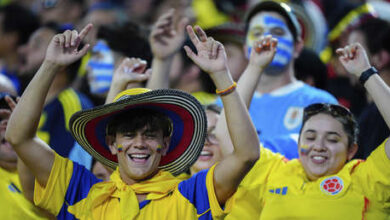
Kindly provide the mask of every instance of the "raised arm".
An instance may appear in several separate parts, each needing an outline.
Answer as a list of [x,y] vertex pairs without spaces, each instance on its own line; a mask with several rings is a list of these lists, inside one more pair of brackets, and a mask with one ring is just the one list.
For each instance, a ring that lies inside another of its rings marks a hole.
[[[235,192],[242,179],[251,168],[259,157],[259,142],[256,131],[249,116],[247,109],[237,91],[233,90],[231,93],[221,96],[225,110],[227,125],[234,148],[233,153],[224,158],[215,168],[214,179],[214,186],[217,198],[220,204],[224,204],[229,197]],[[185,46],[186,53],[197,65],[210,75],[218,90],[222,91],[228,88],[232,88],[233,83],[227,64],[227,58],[223,45],[219,42],[210,37],[208,38],[203,30],[199,26],[195,26],[196,34],[191,26],[187,26],[187,31],[193,44],[194,44],[197,50],[196,55],[189,47]]]
[[49,88],[58,70],[74,62],[82,57],[87,52],[89,45],[85,45],[81,50],[77,49],[80,43],[91,29],[93,25],[89,24],[80,32],[67,30],[62,34],[55,35],[51,41],[47,49],[45,58],[41,66],[28,86],[13,112],[8,123],[6,134],[6,139],[14,148],[19,157],[30,169],[39,183],[45,187],[54,161],[54,154],[43,141],[36,137],[36,132],[41,114]]
[[[242,98],[248,110],[257,86],[264,69],[272,60],[275,54],[276,50],[277,43],[277,39],[272,37],[271,35],[266,35],[268,36],[262,37],[253,46],[254,50],[251,51],[249,62],[245,70],[241,76],[237,84],[237,91]],[[229,155],[233,150],[232,142],[227,131],[227,127],[225,118],[225,114],[224,109],[221,113],[220,120],[218,120],[216,127],[216,134],[218,138],[220,146],[224,156]]]
[[[372,67],[368,59],[366,52],[362,46],[358,43],[355,43],[342,48],[337,49],[336,52],[339,56],[340,61],[346,69],[349,72],[355,75],[359,78],[362,74],[365,71]],[[390,89],[378,74],[374,74],[367,79],[364,83],[364,86],[369,93],[373,99],[388,127],[390,128]],[[390,141],[387,141],[385,147],[387,156],[390,160]]]
[[174,9],[172,9],[160,16],[153,26],[149,39],[150,44],[153,55],[152,68],[152,74],[150,78],[147,83],[147,87],[151,89],[168,88],[170,87],[169,82],[169,74],[174,55],[178,51],[179,51],[183,44],[185,39],[185,26],[188,22],[188,18],[182,18],[177,25],[175,25],[174,16]]

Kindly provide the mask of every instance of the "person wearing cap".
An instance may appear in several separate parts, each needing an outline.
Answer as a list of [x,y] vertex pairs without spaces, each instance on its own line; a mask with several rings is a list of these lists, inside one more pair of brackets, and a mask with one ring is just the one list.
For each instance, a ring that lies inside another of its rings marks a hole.
[[[285,151],[296,151],[297,147],[296,139],[300,130],[302,123],[303,108],[310,104],[320,102],[337,104],[336,99],[330,94],[325,91],[312,87],[295,79],[294,64],[295,60],[298,56],[303,46],[300,26],[292,10],[287,4],[273,1],[261,1],[249,10],[245,20],[246,40],[245,47],[246,55],[249,60],[249,64],[241,76],[238,82],[238,89],[249,109],[249,111],[262,143],[271,140],[280,138],[282,144],[284,139],[292,139],[290,146],[285,146]],[[256,61],[250,56],[252,51],[256,50],[255,43],[267,35],[271,35],[278,40],[277,49],[276,53],[272,61],[266,68],[256,65]]]
[[[243,180],[233,198],[232,210],[225,219],[324,219],[388,219],[390,212],[390,143],[387,138],[365,161],[352,159],[358,148],[357,141],[358,127],[353,115],[348,109],[340,105],[325,103],[314,103],[304,108],[302,127],[300,131],[298,146],[299,159],[288,160],[281,155],[270,151],[270,150],[260,146],[260,158]],[[375,68],[371,66],[364,49],[360,44],[354,43],[335,51],[339,55],[339,59],[348,72],[357,76],[373,98],[386,122],[388,127],[390,126],[390,106],[388,101],[390,97],[390,89],[381,78]],[[263,50],[264,45],[255,45],[257,51]],[[256,54],[252,52],[251,57]]]
[[69,126],[75,138],[88,152],[105,165],[116,169],[108,182],[101,182],[83,167],[53,152],[46,144],[35,137],[36,129],[47,91],[57,70],[73,62],[87,53],[89,44],[78,50],[79,44],[85,37],[93,25],[87,25],[80,33],[67,31],[54,37],[47,50],[45,60],[14,110],[7,126],[6,137],[20,157],[32,171],[36,178],[34,201],[37,205],[48,210],[60,219],[207,219],[222,217],[230,208],[228,200],[237,188],[238,184],[259,157],[258,138],[249,116],[230,76],[226,63],[226,55],[223,47],[220,43],[208,38],[200,27],[195,27],[196,34],[190,25],[186,29],[197,50],[197,54],[186,48],[189,57],[204,70],[210,73],[227,108],[226,114],[230,133],[234,146],[238,146],[235,152],[208,170],[199,173],[188,180],[182,181],[172,176],[187,170],[196,160],[203,146],[206,132],[206,117],[202,106],[189,94],[176,90],[150,90],[142,88],[126,90],[117,95],[112,103],[76,113],[72,118]]

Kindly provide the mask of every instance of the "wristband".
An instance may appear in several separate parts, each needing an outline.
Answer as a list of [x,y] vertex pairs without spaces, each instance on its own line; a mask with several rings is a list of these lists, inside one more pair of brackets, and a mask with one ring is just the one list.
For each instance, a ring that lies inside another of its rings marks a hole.
[[378,73],[377,69],[375,67],[371,67],[363,72],[362,73],[359,78],[360,83],[363,85],[365,84],[365,83],[369,78],[371,76]]
[[233,82],[233,84],[227,88],[222,90],[216,90],[216,94],[222,96],[227,95],[231,93],[235,90],[237,85],[236,82]]

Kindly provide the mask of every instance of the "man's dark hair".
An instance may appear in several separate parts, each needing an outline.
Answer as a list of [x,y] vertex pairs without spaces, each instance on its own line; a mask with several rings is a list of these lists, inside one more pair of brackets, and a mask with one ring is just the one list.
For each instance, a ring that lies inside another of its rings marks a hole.
[[133,22],[127,22],[124,24],[119,24],[103,25],[98,29],[97,38],[105,40],[108,45],[110,49],[121,54],[126,57],[133,57],[140,58],[147,61],[148,64],[150,65],[152,58],[152,54],[150,46],[148,40],[147,36],[148,34],[145,28]]
[[0,7],[0,12],[3,16],[2,27],[2,31],[7,33],[8,32],[16,32],[18,35],[18,45],[25,44],[28,40],[30,36],[40,25],[38,17],[29,10],[15,3],[12,3],[5,6]]
[[171,120],[164,114],[158,111],[152,109],[142,108],[135,108],[121,113],[115,116],[111,119],[107,125],[106,131],[106,135],[113,136],[117,134],[117,133],[134,132],[138,130],[142,129],[146,127],[148,131],[159,131],[159,130],[163,131],[163,137],[169,137],[171,134],[173,129]]
[[388,30],[390,26],[388,22],[379,18],[371,18],[364,21],[358,26],[357,26],[355,30],[360,31],[364,35],[369,52],[372,54],[378,53],[383,47],[383,42],[382,40],[384,36],[386,30]]

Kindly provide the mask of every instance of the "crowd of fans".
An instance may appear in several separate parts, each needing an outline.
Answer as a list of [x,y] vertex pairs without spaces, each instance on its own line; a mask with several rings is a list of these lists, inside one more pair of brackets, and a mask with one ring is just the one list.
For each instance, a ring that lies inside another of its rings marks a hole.
[[[390,215],[390,143],[386,142],[390,134],[390,1],[328,0],[269,1],[259,0],[142,0],[7,0],[0,2],[0,219],[165,219],[169,218],[190,219],[279,219],[292,218],[331,219],[387,219]],[[134,151],[136,143],[148,149],[149,153]],[[142,161],[152,161],[150,167],[140,169]],[[127,213],[123,204],[130,205]],[[187,110],[187,102],[194,105]]]

